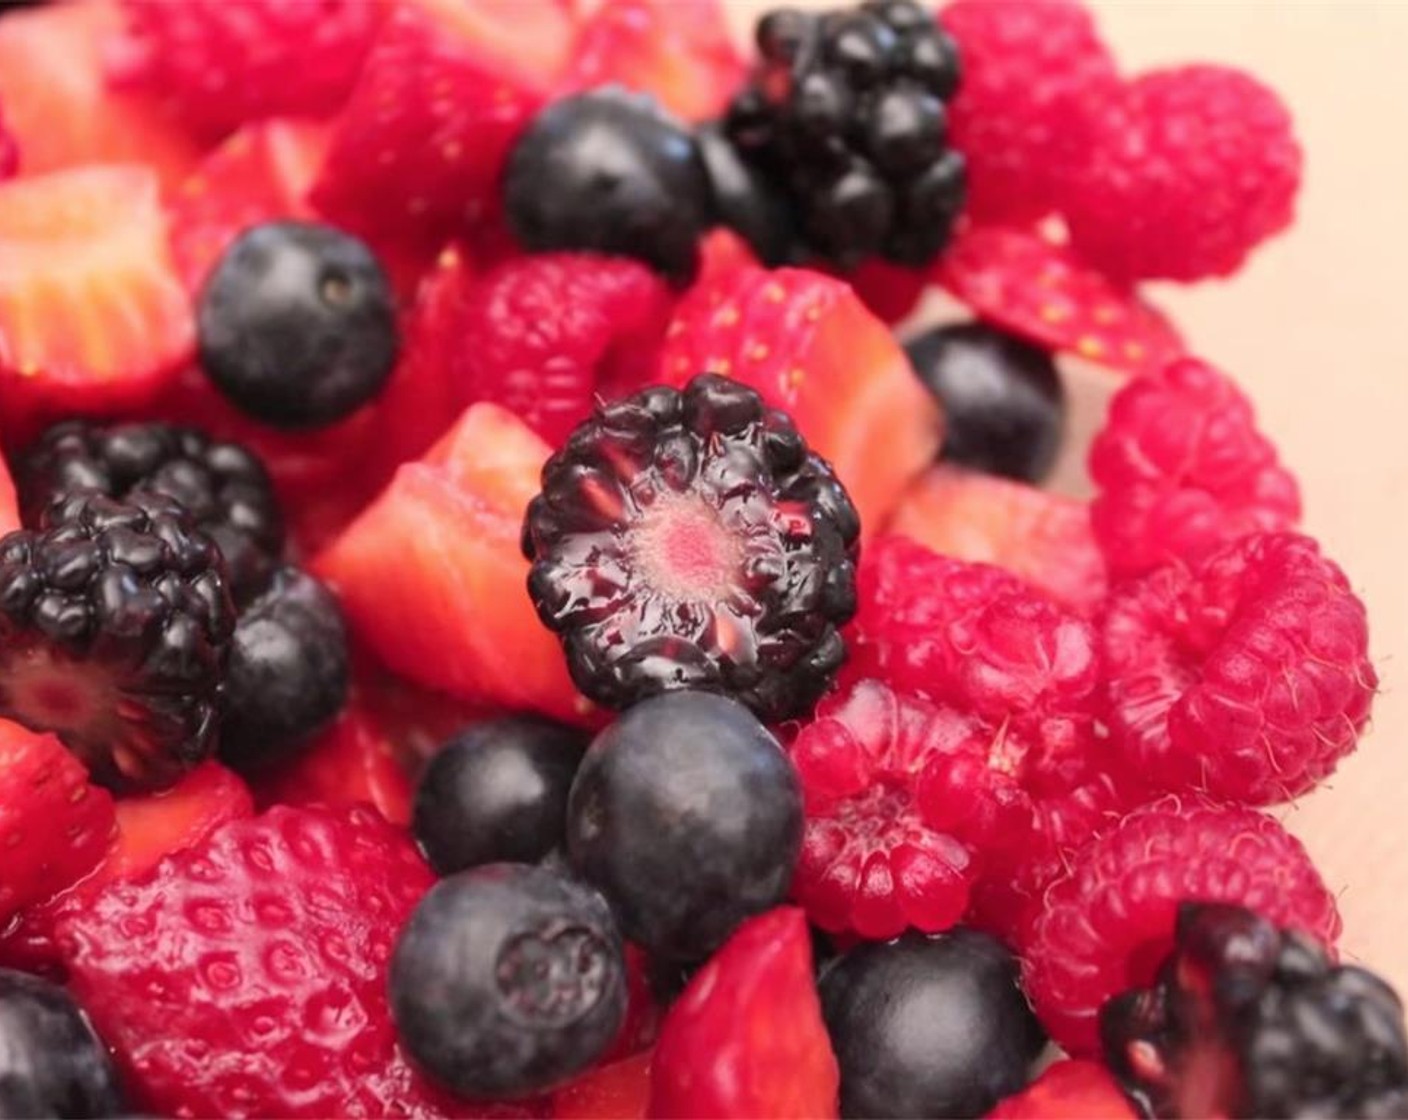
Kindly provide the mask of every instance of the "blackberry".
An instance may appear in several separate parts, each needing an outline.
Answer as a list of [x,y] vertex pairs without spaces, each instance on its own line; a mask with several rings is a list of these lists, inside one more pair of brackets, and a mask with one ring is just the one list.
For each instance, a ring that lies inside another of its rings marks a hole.
[[798,218],[801,236],[811,253],[847,270],[876,255],[910,267],[926,264],[947,244],[967,191],[964,157],[947,146],[947,102],[957,90],[959,72],[956,46],[936,21],[912,0],[869,0],[857,7],[821,13],[781,9],[765,15],[755,28],[760,60],[751,82],[733,98],[725,118],[725,130],[743,158],[784,189]]
[[235,618],[220,555],[210,538],[195,529],[185,509],[167,497],[138,491],[121,502],[89,490],[60,499],[42,516],[39,529],[15,530],[0,540],[0,714],[33,729],[54,732],[86,763],[95,781],[123,791],[164,788],[210,754],[215,746],[219,692]]
[[757,392],[725,377],[709,374],[696,377],[684,390],[656,386],[599,408],[544,466],[542,493],[528,506],[524,550],[533,562],[528,587],[540,617],[562,639],[573,679],[585,695],[606,706],[623,708],[649,695],[682,688],[721,692],[736,698],[770,722],[802,714],[827,689],[846,654],[839,628],[855,611],[855,561],[860,522],[849,498],[827,464],[812,453],[787,415],[767,408]]
[[266,469],[253,454],[238,444],[216,441],[195,429],[154,422],[102,426],[71,420],[51,427],[27,452],[17,467],[16,482],[26,525],[35,525],[57,498],[82,490],[93,490],[120,501],[135,489],[163,494],[182,504],[198,528],[212,538],[224,557],[232,594],[241,603],[261,592],[282,555],[286,538],[281,513]]
[[1235,1117],[1399,1117],[1408,1115],[1408,1055],[1402,1002],[1380,978],[1359,967],[1333,965],[1320,945],[1298,932],[1281,930],[1241,906],[1187,902],[1179,910],[1175,947],[1151,988],[1124,993],[1107,1002],[1101,1013],[1101,1032],[1107,1061],[1128,1090],[1155,1116],[1221,1115]]

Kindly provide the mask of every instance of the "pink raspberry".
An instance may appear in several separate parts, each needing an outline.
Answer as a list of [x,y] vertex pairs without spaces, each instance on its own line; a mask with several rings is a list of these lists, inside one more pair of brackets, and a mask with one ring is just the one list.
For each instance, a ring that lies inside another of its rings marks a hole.
[[1300,843],[1274,819],[1258,811],[1199,799],[1169,797],[1137,810],[1081,848],[1068,873],[1048,889],[1024,951],[1025,987],[1041,1020],[1056,1041],[1077,1057],[1098,1051],[1097,1015],[1105,1000],[1130,987],[1148,987],[1160,962],[1172,951],[1176,907],[1183,900],[1227,902],[1245,905],[1279,926],[1295,927],[1331,945],[1341,929],[1335,901]]
[[1231,801],[1262,805],[1286,800],[1312,789],[1351,751],[1368,719],[1378,678],[1369,659],[1366,611],[1339,568],[1321,554],[1315,541],[1295,533],[1250,535],[1225,547],[1195,569],[1176,563],[1115,591],[1109,602],[1102,629],[1113,741],[1127,767],[1153,786],[1169,790],[1200,790]]
[[1089,457],[1090,473],[1099,491],[1091,506],[1091,525],[1113,576],[1135,575],[1176,558],[1195,563],[1224,543],[1251,532],[1294,528],[1301,514],[1299,488],[1293,476],[1281,466],[1275,448],[1257,428],[1251,403],[1230,379],[1200,360],[1188,358],[1171,362],[1161,372],[1130,382],[1113,399],[1105,426],[1092,445]]
[[1084,5],[1070,0],[956,0],[940,11],[939,20],[959,45],[963,68],[962,85],[951,107],[950,126],[953,145],[968,161],[970,214],[983,222],[1020,222],[1037,218],[1052,210],[1059,168],[1082,155],[1092,108],[1118,90],[1119,82],[1113,61]]
[[1162,279],[1189,281],[1235,273],[1255,246],[1291,223],[1301,178],[1302,155],[1287,108],[1273,91],[1239,70],[1208,64],[1150,72],[1127,84],[1115,96],[1105,95],[1091,123],[1091,144],[1083,158],[1064,165],[1068,174],[1060,186],[1061,204],[1074,246],[1092,263],[1119,280]]

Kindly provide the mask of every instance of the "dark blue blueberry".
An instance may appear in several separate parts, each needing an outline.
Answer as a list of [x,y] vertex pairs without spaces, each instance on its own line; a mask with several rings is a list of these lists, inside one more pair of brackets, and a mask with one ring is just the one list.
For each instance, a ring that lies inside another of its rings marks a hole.
[[587,741],[583,733],[544,719],[511,716],[474,725],[453,736],[430,761],[419,782],[414,805],[413,832],[432,866],[441,876],[492,862],[536,863],[563,845],[568,794]]
[[706,693],[676,692],[639,702],[597,737],[583,762],[572,789],[568,815],[568,849],[573,866],[608,897],[627,937],[658,956],[685,961],[702,959],[720,945],[742,919],[777,905],[785,897],[799,854],[803,821],[800,786],[791,764],[775,739],[747,709],[731,699]]
[[231,244],[208,277],[198,303],[198,330],[201,362],[210,379],[236,406],[265,423],[290,429],[326,425],[347,415],[375,397],[388,381],[397,356],[398,340],[393,295],[386,276],[366,244],[329,226],[301,222],[272,222],[250,228]]
[[220,731],[220,751],[228,762],[240,764],[280,757],[327,726],[343,707],[347,698],[350,674],[346,631],[336,598],[319,580],[295,568],[286,567],[276,572],[267,589],[242,612],[236,626],[225,678],[225,702]]
[[509,223],[521,244],[533,251],[581,250],[636,257],[676,281],[688,281],[697,269],[699,240],[711,222],[710,187],[698,146],[688,128],[663,110],[648,96],[612,86],[558,99],[540,113],[511,153],[504,181],[504,200]]
[[1049,353],[987,324],[973,323],[931,329],[908,343],[905,349],[918,376],[945,408],[946,430],[942,459],[997,475],[1038,483],[1049,473],[1060,450],[1066,419],[1066,400],[1055,364]]
[[981,1117],[1001,1098],[1027,1085],[1031,1065],[1046,1040],[1019,986],[1017,962],[1001,943],[983,933],[961,929],[931,937],[912,932],[888,943],[865,943],[840,957],[824,971],[819,986],[825,1020],[841,1071],[841,1115],[845,1117]]
[[540,867],[508,863],[487,865],[443,879],[423,898],[398,940],[389,973],[392,1012],[403,1048],[433,1077],[464,1096],[490,1099],[523,1096],[545,1091],[593,1064],[613,1041],[623,1021],[627,998],[622,941],[607,904],[595,891],[567,877]]
[[0,1118],[49,1117],[71,1118],[116,1116],[122,1113],[121,1095],[115,1070],[107,1052],[78,1006],[65,991],[46,981],[16,972],[0,969]]

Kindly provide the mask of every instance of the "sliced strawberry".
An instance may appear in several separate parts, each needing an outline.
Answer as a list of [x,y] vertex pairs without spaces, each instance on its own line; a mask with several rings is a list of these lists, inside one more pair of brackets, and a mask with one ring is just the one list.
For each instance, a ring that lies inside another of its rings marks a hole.
[[549,447],[511,414],[493,404],[474,405],[424,459],[401,467],[387,490],[330,546],[317,563],[318,570],[338,590],[352,630],[387,667],[422,685],[496,707],[537,710],[561,719],[581,721],[589,710],[571,684],[558,643],[538,621],[527,592],[528,565],[519,544],[523,510],[539,487],[538,476]]
[[0,97],[0,181],[10,178],[18,172],[19,166],[19,153],[18,142],[6,125],[3,109],[3,99]]
[[0,537],[21,527],[16,491],[12,477],[2,457],[0,457]]
[[700,246],[700,270],[696,284],[713,284],[722,282],[723,277],[735,271],[747,268],[755,269],[762,267],[752,248],[745,239],[728,228],[719,227],[706,234]]
[[1133,1120],[1139,1114],[1104,1065],[1096,1061],[1065,1059],[1051,1065],[1023,1091],[1001,1101],[988,1115],[989,1120]]
[[32,10],[8,12],[0,23],[0,101],[4,102],[8,125],[22,152],[24,174],[38,174],[91,163],[148,163],[165,188],[175,188],[199,159],[199,148],[155,101],[144,94],[108,89],[103,72],[103,47],[120,28],[123,19],[114,0],[73,0]]
[[836,1116],[839,1072],[822,1017],[814,979],[810,936],[801,910],[785,906],[746,921],[695,976],[666,1016],[653,1060],[649,1115],[660,1118],[711,1117],[823,1118]]
[[890,263],[881,259],[867,260],[853,272],[842,276],[854,289],[868,309],[887,324],[898,324],[914,312],[923,296],[929,279],[925,272]]
[[305,199],[327,150],[328,127],[321,123],[290,118],[268,120],[242,128],[211,153],[177,189],[170,203],[173,250],[178,267],[192,293],[198,293],[211,267],[239,233],[252,225],[275,219],[309,219],[315,215]]
[[403,5],[384,23],[349,102],[334,129],[330,151],[312,195],[315,206],[336,223],[357,232],[376,245],[407,243],[429,260],[446,240],[463,232],[497,208],[499,174],[511,145],[547,97],[570,44],[571,26],[565,11],[551,0],[485,0],[469,5],[450,0],[420,0]]
[[680,387],[703,371],[728,375],[758,390],[770,404],[789,413],[812,448],[832,464],[861,515],[866,534],[885,523],[907,484],[932,461],[940,442],[941,423],[937,403],[920,384],[892,333],[865,308],[846,282],[805,270],[736,269],[696,285],[681,302],[668,330],[660,366],[661,380]]
[[358,666],[356,689],[362,706],[376,724],[409,772],[418,774],[422,762],[436,752],[452,735],[466,727],[504,714],[501,710],[461,700],[446,693],[426,689],[373,665]]
[[0,186],[0,399],[7,413],[7,438],[18,439],[14,426],[72,413],[103,414],[144,405],[154,399],[194,346],[194,325],[191,304],[171,262],[155,173],[133,164],[84,168],[12,180]]
[[1134,374],[1159,369],[1185,351],[1173,324],[1132,290],[1124,289],[1077,258],[1071,250],[1034,231],[1016,228],[975,226],[963,233],[942,255],[934,279],[984,319],[1053,350],[1069,352],[1116,371]]
[[1102,600],[1106,590],[1105,564],[1092,534],[1088,504],[1009,480],[945,464],[932,468],[909,489],[889,525],[889,530],[912,538],[933,551],[964,560],[994,564],[1014,572],[1068,606],[1087,612]]
[[249,790],[237,774],[210,760],[186,775],[176,786],[157,794],[122,799],[115,804],[116,834],[102,861],[80,882],[25,910],[0,941],[0,965],[29,971],[53,973],[60,969],[61,955],[53,940],[56,923],[65,915],[81,911],[107,884],[135,880],[150,871],[164,856],[202,843],[212,832],[228,822],[251,817],[255,811]]
[[651,1084],[650,1070],[653,1056],[649,1050],[597,1067],[558,1090],[552,1098],[554,1120],[643,1120],[647,1115]]
[[653,94],[663,106],[688,121],[704,121],[721,115],[734,92],[743,84],[745,65],[730,32],[725,12],[719,0],[612,0],[599,6],[580,29],[564,83],[572,91],[613,83]]

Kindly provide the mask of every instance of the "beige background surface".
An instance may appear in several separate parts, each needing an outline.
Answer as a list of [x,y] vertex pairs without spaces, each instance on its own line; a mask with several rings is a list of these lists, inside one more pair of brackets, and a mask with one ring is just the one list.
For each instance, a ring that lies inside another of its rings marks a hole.
[[[1239,378],[1258,404],[1261,420],[1304,485],[1308,531],[1320,538],[1368,603],[1375,657],[1383,683],[1371,734],[1328,786],[1283,813],[1290,825],[1307,842],[1331,887],[1339,892],[1346,925],[1344,950],[1386,974],[1408,992],[1408,660],[1408,186],[1408,71],[1402,56],[1408,37],[1408,0],[1090,0],[1108,40],[1128,71],[1198,59],[1248,67],[1282,92],[1295,115],[1309,160],[1297,227],[1259,253],[1247,271],[1229,283],[1157,292],[1196,349]],[[773,4],[726,0],[742,35],[756,10]]]

